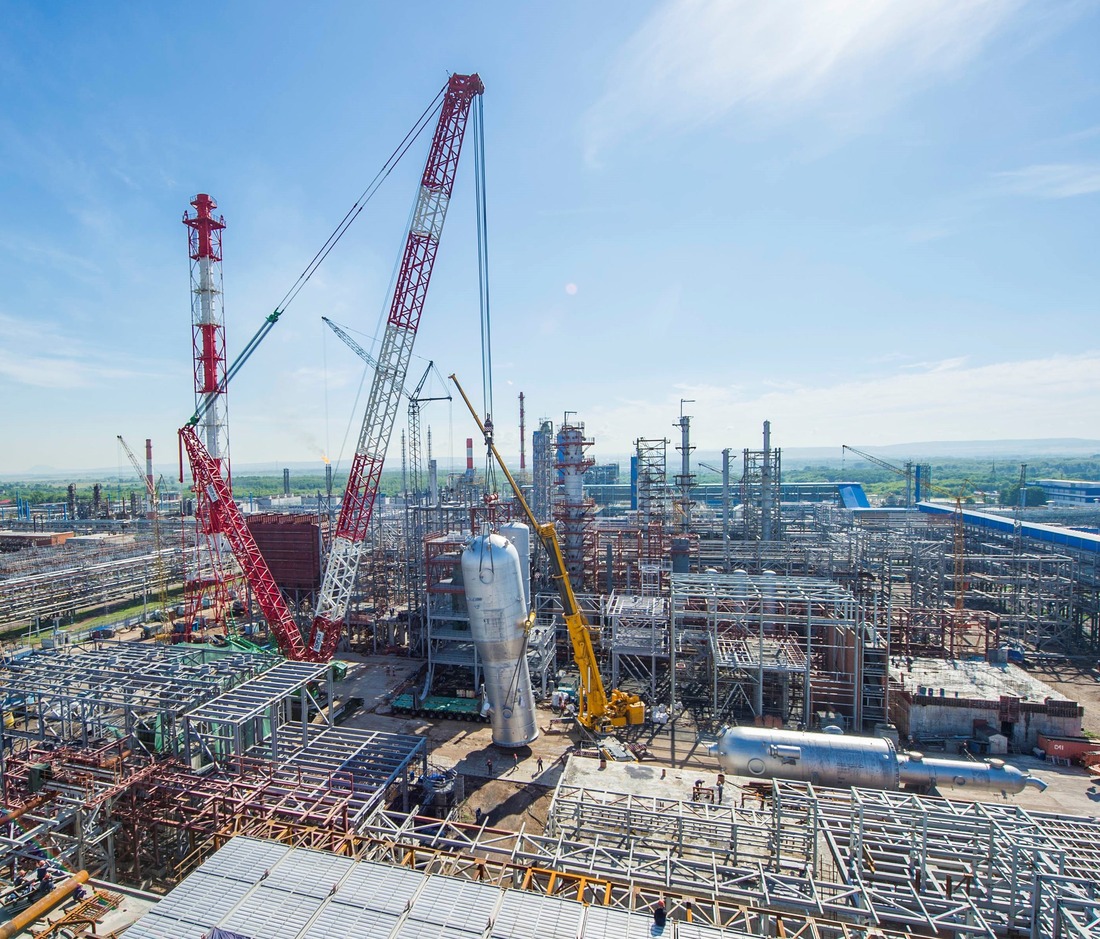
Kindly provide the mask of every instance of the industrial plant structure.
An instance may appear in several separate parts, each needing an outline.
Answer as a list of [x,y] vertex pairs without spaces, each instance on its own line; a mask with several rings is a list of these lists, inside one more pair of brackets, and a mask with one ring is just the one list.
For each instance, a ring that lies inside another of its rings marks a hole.
[[[158,500],[123,519],[28,516],[0,535],[0,624],[14,635],[0,668],[3,858],[14,869],[40,857],[130,888],[171,890],[126,936],[440,936],[468,937],[642,935],[659,899],[675,934],[686,937],[1088,936],[1100,918],[1100,825],[1094,817],[955,799],[967,787],[1015,794],[1042,787],[1041,778],[1014,767],[1046,739],[1079,737],[1083,709],[1018,668],[1027,657],[1100,653],[1100,536],[915,498],[897,511],[871,506],[857,483],[783,485],[779,429],[764,421],[760,446],[742,447],[740,478],[729,469],[735,441],[723,452],[722,483],[705,494],[693,466],[692,420],[680,410],[677,473],[668,472],[668,440],[639,426],[627,485],[595,463],[600,445],[573,411],[533,424],[530,478],[513,479],[515,494],[476,470],[471,436],[465,470],[441,479],[428,442],[426,476],[421,458],[422,391],[403,387],[469,119],[480,112],[480,78],[453,74],[443,90],[346,491],[287,498],[256,512],[232,492],[224,399],[228,378],[220,297],[220,218],[209,195],[196,195],[188,225],[193,266],[195,413],[180,431],[193,489],[153,526]],[[439,766],[416,719],[490,720],[493,744],[511,754],[548,736],[551,701],[575,716],[545,819],[508,831],[462,812],[462,793],[481,771],[461,759]],[[338,724],[350,703],[340,658],[403,670],[386,700],[370,704],[388,731]],[[144,598],[148,641],[117,642],[96,629],[65,629],[84,614]],[[380,498],[380,479],[403,394],[410,402],[411,481],[398,498]],[[698,772],[738,775],[738,805],[713,786],[667,778],[664,770]],[[668,760],[643,762],[642,734],[667,735]],[[185,625],[182,630],[153,627],[154,613]],[[147,601],[159,581],[174,602]],[[493,456],[493,433],[470,407]],[[603,734],[622,733],[614,752]]]

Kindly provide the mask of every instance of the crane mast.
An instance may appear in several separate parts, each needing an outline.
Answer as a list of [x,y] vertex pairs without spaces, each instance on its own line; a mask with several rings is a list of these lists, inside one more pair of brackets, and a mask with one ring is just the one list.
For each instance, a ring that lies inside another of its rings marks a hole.
[[382,470],[452,191],[465,129],[473,99],[484,91],[479,75],[451,75],[424,171],[405,247],[360,434],[324,576],[308,644],[308,657],[324,662],[334,654],[353,589],[363,542],[368,532]]
[[121,435],[116,435],[118,441],[135,471],[145,485],[149,501],[148,517],[152,523],[154,539],[154,565],[156,580],[156,595],[161,611],[166,614],[168,605],[167,598],[167,577],[162,550],[162,545],[158,499],[158,484],[153,482],[152,471],[151,440],[146,441],[147,464],[144,472],[135,454]]
[[411,490],[415,504],[419,504],[426,482],[424,478],[423,465],[421,457],[421,408],[423,404],[435,401],[452,400],[450,396],[423,396],[422,393],[435,363],[430,360],[421,378],[413,392],[409,395],[408,416]]

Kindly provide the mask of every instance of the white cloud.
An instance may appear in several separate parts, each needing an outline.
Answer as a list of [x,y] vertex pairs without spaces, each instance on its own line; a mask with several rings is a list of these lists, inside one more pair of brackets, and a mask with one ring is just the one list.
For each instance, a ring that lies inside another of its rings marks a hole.
[[827,446],[854,439],[881,445],[926,440],[1069,437],[1090,436],[1089,428],[1100,426],[1100,350],[1021,361],[969,366],[962,358],[926,363],[885,375],[851,380],[828,386],[790,384],[753,395],[751,387],[704,384],[678,386],[662,401],[622,401],[609,407],[586,408],[584,417],[602,452],[629,452],[631,440],[653,424],[655,416],[676,415],[680,397],[696,399],[693,413],[701,416],[692,427],[698,446],[710,450],[757,440],[762,420],[771,420],[776,446]]
[[106,381],[111,381],[143,374],[132,369],[117,367],[109,353],[86,348],[78,341],[68,337],[54,324],[21,319],[0,313],[0,330],[7,352],[0,356],[0,380],[6,379],[14,384],[43,389],[68,389],[92,387]]
[[1023,0],[787,0],[778,3],[755,0],[670,0],[659,7],[629,39],[612,66],[607,90],[586,115],[589,157],[636,128],[690,127],[717,120],[737,109],[773,122],[811,113],[848,123],[866,118],[923,85],[953,73],[975,57],[994,32],[1022,5]]
[[1012,193],[1042,198],[1061,199],[1100,192],[1100,163],[1073,163],[1039,164],[1012,171],[996,173],[994,179],[1000,187]]

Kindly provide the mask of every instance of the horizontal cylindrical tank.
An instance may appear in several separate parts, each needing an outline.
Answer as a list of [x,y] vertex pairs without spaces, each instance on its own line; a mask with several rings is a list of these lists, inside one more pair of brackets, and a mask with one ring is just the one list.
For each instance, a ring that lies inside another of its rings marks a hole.
[[993,759],[986,762],[967,761],[925,757],[917,752],[911,752],[902,756],[903,761],[900,765],[901,782],[909,789],[928,788],[934,786],[938,788],[973,788],[1018,793],[1030,785],[1044,791],[1048,785],[1042,780],[999,759]]
[[485,695],[490,708],[493,744],[504,747],[524,746],[538,737],[537,717],[527,660],[527,610],[522,580],[520,559],[515,547],[504,537],[496,533],[474,537],[463,551],[461,565],[472,636],[483,670]]
[[984,762],[924,758],[920,753],[900,754],[889,739],[877,737],[858,737],[827,733],[812,733],[750,727],[737,727],[725,730],[711,750],[726,773],[750,777],[790,779],[830,787],[855,787],[897,790],[903,785],[910,789],[963,787],[1016,794],[1030,785],[1043,791],[1047,786],[1042,780],[999,760]]
[[896,790],[899,784],[898,764],[893,744],[885,738],[851,738],[836,734],[799,732],[751,727],[735,727],[725,731],[712,749],[726,773],[750,777],[790,779],[824,786],[845,788],[852,786]]

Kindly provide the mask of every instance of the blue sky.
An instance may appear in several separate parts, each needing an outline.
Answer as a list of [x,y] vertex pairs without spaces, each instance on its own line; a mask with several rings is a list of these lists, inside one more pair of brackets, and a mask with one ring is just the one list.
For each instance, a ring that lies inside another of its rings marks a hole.
[[[226,218],[224,275],[228,349],[234,355],[275,305],[452,70],[482,74],[485,92],[496,428],[502,450],[518,455],[518,392],[526,393],[528,426],[575,411],[603,460],[629,453],[636,438],[673,437],[683,398],[700,451],[759,446],[761,421],[771,419],[776,446],[875,446],[922,440],[1100,436],[1097,244],[1100,204],[1100,3],[997,0],[564,2],[553,4],[359,3],[103,4],[0,2],[0,314],[1,473],[119,465],[118,433],[137,450],[151,436],[161,464],[175,459],[175,430],[191,413],[189,272],[182,215],[195,192],[211,192]],[[346,466],[361,417],[361,366],[319,320],[323,314],[357,331],[364,346],[377,334],[427,143],[404,161],[229,390],[233,461],[277,465],[329,457]],[[481,389],[472,151],[467,147],[409,374],[413,383],[428,361]],[[460,458],[472,426],[460,404],[426,406],[435,456]],[[387,465],[398,468],[401,416]]]

